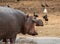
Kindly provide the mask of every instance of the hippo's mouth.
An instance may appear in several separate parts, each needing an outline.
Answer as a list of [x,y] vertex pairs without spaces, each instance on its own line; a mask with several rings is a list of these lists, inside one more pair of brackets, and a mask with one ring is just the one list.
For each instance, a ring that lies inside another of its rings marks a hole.
[[31,29],[28,33],[28,34],[34,36],[39,34],[35,31],[31,31]]

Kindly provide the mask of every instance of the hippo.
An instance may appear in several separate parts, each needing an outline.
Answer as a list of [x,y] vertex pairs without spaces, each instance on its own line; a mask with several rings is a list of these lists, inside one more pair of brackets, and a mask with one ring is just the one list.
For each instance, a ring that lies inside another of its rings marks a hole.
[[[20,33],[25,34],[34,35],[38,35],[38,34],[35,29],[35,24],[39,23],[35,21],[37,20],[33,20],[33,17],[31,16],[26,17],[28,16],[23,12],[19,10],[7,7],[1,7],[0,5],[0,40],[4,39],[3,40],[3,42],[7,42],[7,39],[11,40],[10,41],[10,43],[15,43],[16,35]],[[43,25],[43,24],[42,23],[42,25]]]

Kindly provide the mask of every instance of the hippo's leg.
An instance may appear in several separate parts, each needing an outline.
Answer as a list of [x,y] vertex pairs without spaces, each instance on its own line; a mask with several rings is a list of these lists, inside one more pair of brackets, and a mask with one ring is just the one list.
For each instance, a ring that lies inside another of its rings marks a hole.
[[4,37],[3,42],[3,44],[7,44],[7,41]]
[[10,39],[10,44],[15,44],[16,35],[12,35]]
[[10,38],[10,44],[15,44],[15,38]]

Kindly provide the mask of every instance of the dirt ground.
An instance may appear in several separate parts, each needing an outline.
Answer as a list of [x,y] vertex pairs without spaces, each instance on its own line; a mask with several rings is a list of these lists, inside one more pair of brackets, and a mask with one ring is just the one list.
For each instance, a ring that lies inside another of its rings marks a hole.
[[49,14],[48,16],[49,20],[47,26],[45,22],[43,27],[38,27],[36,28],[38,33],[40,34],[37,36],[53,36],[60,37],[60,16]]

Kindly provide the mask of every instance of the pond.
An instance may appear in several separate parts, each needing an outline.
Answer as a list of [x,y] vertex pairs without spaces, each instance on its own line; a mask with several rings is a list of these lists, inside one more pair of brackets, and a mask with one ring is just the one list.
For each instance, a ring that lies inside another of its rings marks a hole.
[[[17,37],[16,40],[15,44],[60,44],[60,38],[54,37]],[[1,44],[2,44],[1,40],[0,43]],[[9,44],[9,43],[8,42],[8,44]]]
[[16,44],[60,44],[60,38],[54,37],[27,37],[23,38],[25,37],[20,38],[22,37],[16,39]]

